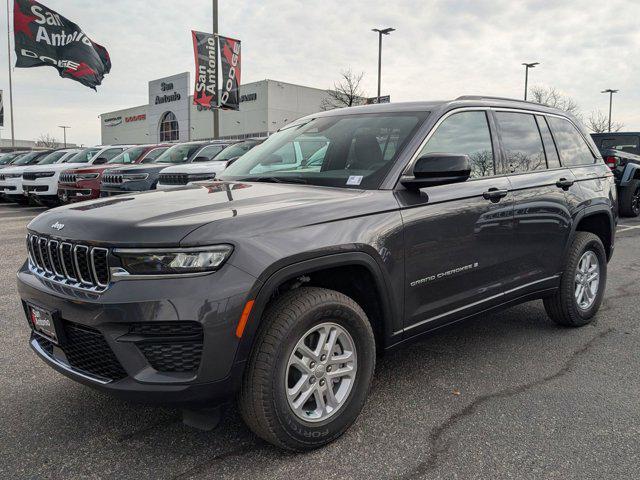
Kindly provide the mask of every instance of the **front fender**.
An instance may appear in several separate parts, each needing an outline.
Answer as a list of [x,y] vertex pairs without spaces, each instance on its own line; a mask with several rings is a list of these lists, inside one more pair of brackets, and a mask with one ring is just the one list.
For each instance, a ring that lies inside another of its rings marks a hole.
[[640,179],[640,164],[628,163],[625,167],[620,182],[620,187],[624,187],[628,186],[632,179]]
[[383,309],[383,316],[385,341],[389,336],[391,319],[396,318],[401,314],[398,307],[394,305],[389,296],[390,287],[389,280],[384,274],[382,269],[373,256],[360,251],[330,254],[302,261],[296,261],[285,266],[280,262],[277,270],[269,269],[267,274],[259,279],[246,299],[255,299],[253,308],[247,322],[236,356],[236,363],[244,362],[248,359],[265,310],[276,288],[284,282],[314,271],[344,266],[355,265],[367,268],[375,280],[377,292]]

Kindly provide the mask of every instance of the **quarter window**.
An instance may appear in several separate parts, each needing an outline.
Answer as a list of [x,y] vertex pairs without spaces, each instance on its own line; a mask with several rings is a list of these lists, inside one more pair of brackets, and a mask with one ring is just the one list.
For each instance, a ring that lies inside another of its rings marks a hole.
[[420,157],[430,153],[444,153],[466,155],[470,158],[472,168],[471,177],[476,178],[494,175],[494,158],[489,127],[485,111],[468,111],[454,114],[444,120],[434,133],[419,155]]
[[595,158],[584,139],[573,125],[568,121],[564,119],[556,117],[549,117],[549,123],[558,147],[563,166],[572,166],[594,164]]
[[504,164],[499,166],[500,173],[519,173],[547,169],[545,155],[540,133],[534,116],[530,114],[499,112],[496,115],[500,129],[502,143],[505,155]]

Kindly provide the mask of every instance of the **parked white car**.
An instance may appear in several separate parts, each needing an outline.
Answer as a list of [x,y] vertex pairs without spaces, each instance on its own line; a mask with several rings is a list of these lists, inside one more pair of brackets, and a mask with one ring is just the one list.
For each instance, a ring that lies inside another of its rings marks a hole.
[[27,203],[28,199],[24,197],[22,186],[22,178],[23,172],[35,166],[47,156],[53,152],[50,149],[45,151],[33,151],[28,153],[19,159],[12,165],[0,171],[0,193],[5,199],[22,204]]
[[210,161],[206,162],[196,162],[176,165],[165,168],[160,172],[158,182],[156,188],[160,190],[192,185],[198,182],[207,181],[211,181],[229,165],[245,153],[264,141],[263,139],[248,139],[230,145],[225,148]]
[[[123,145],[116,145],[103,147],[94,147],[81,150],[76,150],[71,154],[57,160],[49,162],[49,156],[37,165],[24,172],[22,179],[22,187],[24,195],[32,198],[38,203],[47,206],[54,206],[60,203],[58,196],[58,185],[60,174],[64,171],[89,165],[104,164],[130,147]],[[60,152],[52,152],[51,156]]]

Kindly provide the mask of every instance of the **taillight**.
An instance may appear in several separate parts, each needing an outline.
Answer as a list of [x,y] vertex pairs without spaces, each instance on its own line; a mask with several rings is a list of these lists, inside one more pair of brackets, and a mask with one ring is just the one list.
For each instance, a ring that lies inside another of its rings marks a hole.
[[608,156],[606,157],[605,158],[605,162],[610,169],[613,170],[617,167],[618,162],[618,158],[614,156]]

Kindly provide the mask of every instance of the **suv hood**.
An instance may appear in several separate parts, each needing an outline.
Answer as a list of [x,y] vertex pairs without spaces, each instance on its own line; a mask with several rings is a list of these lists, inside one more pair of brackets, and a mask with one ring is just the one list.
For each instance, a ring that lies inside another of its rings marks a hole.
[[[27,226],[31,231],[70,240],[78,240],[111,246],[179,246],[187,235],[198,228],[198,234],[183,245],[209,244],[224,241],[231,243],[241,235],[255,236],[271,230],[281,230],[384,210],[380,203],[373,200],[388,192],[368,191],[286,184],[211,182],[209,184],[106,198],[60,207],[41,214]],[[65,225],[59,231],[50,227],[56,223]]]
[[53,163],[55,164],[39,165],[35,165],[29,168],[29,172],[41,172],[50,171],[57,172],[75,168],[83,164],[77,163],[72,164],[62,163]]
[[166,168],[172,164],[165,164],[167,163],[160,164],[145,164],[126,166],[111,166],[111,173],[125,174],[126,173],[151,173],[158,172]]
[[162,173],[185,173],[190,174],[199,173],[220,172],[226,168],[227,162],[225,161],[211,161],[209,162],[203,162],[183,164],[171,166],[162,170]]

